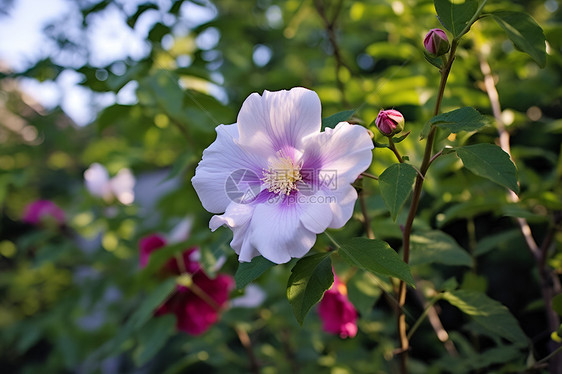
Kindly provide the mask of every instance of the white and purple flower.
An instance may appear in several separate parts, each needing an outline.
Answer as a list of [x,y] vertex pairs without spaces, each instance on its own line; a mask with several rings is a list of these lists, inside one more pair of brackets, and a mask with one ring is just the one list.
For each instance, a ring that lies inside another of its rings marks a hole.
[[98,163],[93,163],[84,173],[85,185],[89,192],[94,196],[102,198],[108,203],[114,200],[115,198],[124,205],[129,205],[133,203],[134,199],[134,192],[135,178],[130,169],[126,168],[121,169],[114,177],[110,178],[107,169],[102,165]]
[[239,261],[246,262],[260,255],[275,263],[287,263],[292,257],[301,258],[313,247],[317,235],[329,228],[341,228],[352,216],[357,194],[351,184],[371,164],[373,144],[366,128],[345,122],[321,132],[321,103],[315,92],[299,87],[288,91],[264,92],[263,96],[253,92],[244,102],[235,124],[217,126],[217,138],[204,152],[192,182],[204,208],[212,213],[224,213],[211,218],[210,227],[213,231],[224,225],[233,231],[232,247],[239,256]]

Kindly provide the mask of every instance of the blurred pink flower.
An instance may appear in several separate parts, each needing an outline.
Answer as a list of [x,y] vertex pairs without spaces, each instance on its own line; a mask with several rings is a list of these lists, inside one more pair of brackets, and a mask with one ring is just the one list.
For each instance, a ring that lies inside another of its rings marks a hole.
[[192,182],[204,208],[210,212],[220,214],[212,217],[209,225],[212,231],[223,225],[234,231],[231,246],[239,256],[239,261],[247,262],[260,255],[278,264],[304,256],[315,243],[316,235],[330,228],[341,228],[351,218],[357,196],[355,188],[351,185],[371,163],[373,143],[365,127],[342,122],[321,132],[321,104],[317,93],[301,87],[274,92],[264,91],[263,96],[253,92],[244,102],[235,124],[217,126],[217,139],[204,151]]
[[325,292],[323,297],[318,306],[318,312],[323,324],[323,330],[329,333],[336,334],[343,338],[352,338],[356,336],[357,332],[357,312],[354,306],[349,300],[347,296],[347,288],[345,284],[340,281],[338,277],[334,273],[334,282],[331,288]]
[[35,225],[39,225],[46,220],[54,220],[59,225],[63,225],[65,222],[65,216],[64,211],[60,208],[53,202],[49,200],[37,200],[27,205],[23,218],[24,222]]
[[[216,278],[212,279],[207,276],[197,261],[198,249],[192,248],[183,252],[181,256],[181,263],[175,258],[171,258],[163,267],[164,273],[179,275],[185,272],[191,275],[191,286],[177,285],[176,290],[168,300],[156,310],[155,315],[160,315],[168,313],[176,314],[176,325],[177,329],[192,335],[200,335],[218,320],[220,311],[224,308],[228,300],[230,291],[234,288],[234,279],[227,275],[219,274]],[[139,241],[140,259],[140,267],[146,267],[150,254],[166,245],[165,239],[156,234],[144,237]]]
[[153,234],[142,238],[139,242],[139,259],[140,267],[143,268],[148,264],[149,257],[151,253],[155,250],[165,246],[166,243],[164,238],[157,234]]

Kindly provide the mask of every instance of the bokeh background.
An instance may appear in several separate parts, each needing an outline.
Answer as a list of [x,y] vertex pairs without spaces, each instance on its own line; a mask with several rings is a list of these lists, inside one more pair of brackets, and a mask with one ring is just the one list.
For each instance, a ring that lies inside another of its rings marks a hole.
[[[440,27],[432,1],[400,0],[341,1],[337,0],[215,0],[142,0],[66,1],[0,0],[0,369],[7,373],[63,372],[144,373],[248,372],[252,368],[245,336],[263,373],[307,372],[350,373],[392,372],[397,367],[391,356],[396,345],[394,313],[383,295],[390,290],[388,283],[359,272],[347,287],[361,315],[357,338],[345,340],[323,332],[316,312],[312,311],[302,327],[295,321],[284,293],[290,266],[275,266],[255,282],[265,295],[249,306],[231,306],[208,332],[196,338],[175,330],[173,318],[150,317],[155,303],[148,303],[170,287],[154,268],[140,269],[138,240],[151,232],[168,235],[186,218],[190,223],[190,237],[179,245],[200,247],[202,264],[209,274],[215,274],[220,257],[227,259],[219,272],[234,275],[238,260],[228,245],[232,233],[223,229],[211,234],[207,226],[210,215],[202,207],[189,181],[204,149],[214,140],[216,125],[234,123],[242,102],[250,93],[304,86],[317,92],[322,101],[324,118],[344,110],[356,110],[353,121],[369,127],[381,107],[401,110],[413,135],[398,145],[412,163],[419,164],[423,146],[417,139],[423,125],[432,115],[439,78],[437,69],[425,61],[422,40],[428,29]],[[442,157],[431,169],[416,228],[438,227],[452,236],[473,257],[473,266],[417,265],[414,272],[436,288],[452,277],[462,288],[479,290],[508,306],[531,341],[528,350],[507,345],[483,333],[451,305],[439,303],[444,323],[460,353],[452,359],[427,324],[412,339],[412,372],[467,372],[478,370],[516,371],[526,367],[529,357],[545,357],[549,335],[536,267],[512,218],[525,216],[540,244],[552,233],[548,265],[559,274],[562,270],[562,237],[560,227],[562,158],[562,9],[556,0],[492,1],[484,10],[513,9],[529,12],[544,30],[547,41],[547,65],[542,69],[528,56],[517,50],[494,20],[483,18],[461,42],[445,96],[443,111],[470,105],[487,115],[493,113],[483,84],[482,59],[491,66],[521,183],[521,203],[507,204],[506,191],[463,170],[455,157]],[[135,177],[133,203],[95,196],[85,187],[84,173],[94,162],[103,165],[112,177],[127,167]],[[375,235],[399,248],[404,212],[392,222],[374,181],[365,180],[363,187]],[[24,222],[25,206],[38,199],[52,200],[65,212],[63,227],[51,220],[38,225]],[[490,126],[479,134],[440,139],[441,144],[494,143],[497,138],[497,128]],[[391,152],[377,148],[370,172],[379,176],[393,161]],[[354,219],[334,236],[344,238],[363,234],[360,220]],[[411,317],[424,310],[412,295]],[[327,246],[326,238],[319,237],[317,247]],[[232,299],[245,295],[240,289],[232,293]],[[336,264],[336,271],[348,271],[344,264]],[[136,312],[142,322],[128,322]]]

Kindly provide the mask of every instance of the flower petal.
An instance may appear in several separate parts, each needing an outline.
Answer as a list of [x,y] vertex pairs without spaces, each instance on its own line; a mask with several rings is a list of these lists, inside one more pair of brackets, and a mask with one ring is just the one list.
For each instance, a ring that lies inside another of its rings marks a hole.
[[311,135],[304,140],[305,144],[303,169],[306,168],[335,171],[337,178],[337,184],[336,188],[354,182],[360,174],[368,168],[372,160],[372,155],[373,143],[367,131],[364,127],[357,125],[351,125],[346,122],[341,122],[334,129],[328,128],[323,132]]
[[222,215],[216,215],[211,218],[209,225],[212,231],[214,231],[221,226],[227,226],[233,231],[233,238],[230,245],[239,256],[239,262],[249,262],[254,257],[258,256],[259,252],[250,243],[247,233],[255,206],[250,204],[238,204],[233,202],[227,207],[226,212]]
[[[255,179],[254,186],[259,190],[259,178],[268,161],[256,153],[247,151],[238,144],[238,125],[232,125],[221,125],[216,128],[217,138],[203,153],[203,157],[196,169],[195,175],[192,179],[192,184],[204,207],[208,211],[214,213],[223,213],[232,200],[231,190],[227,191],[227,181],[230,175],[237,171],[242,171],[240,178]],[[235,189],[241,179],[232,180]],[[249,187],[246,183],[244,189]],[[242,188],[241,193],[245,192]]]
[[288,204],[284,201],[277,203],[263,203],[256,206],[247,235],[249,236],[250,242],[264,257],[273,262],[279,264],[288,262],[293,257],[299,258],[303,256],[311,249],[315,242],[316,236],[313,232],[305,228],[300,221],[300,215],[302,212],[298,204]]
[[306,229],[317,234],[324,232],[331,222],[333,218],[331,203],[336,203],[334,196],[328,196],[323,190],[319,190],[314,195],[308,196],[302,193],[298,195],[300,210],[301,208],[300,220]]
[[318,95],[313,91],[301,87],[297,87],[288,91],[284,90],[272,92],[264,91],[263,97],[256,93],[251,94],[244,102],[238,116],[237,122],[239,126],[240,138],[239,143],[268,151],[270,156],[284,147],[301,149],[303,137],[321,131],[321,105]]
[[352,216],[354,208],[358,196],[354,187],[348,184],[348,185],[340,187],[337,191],[330,191],[335,201],[330,203],[330,206],[333,214],[332,216],[332,220],[328,227],[337,229],[343,227]]

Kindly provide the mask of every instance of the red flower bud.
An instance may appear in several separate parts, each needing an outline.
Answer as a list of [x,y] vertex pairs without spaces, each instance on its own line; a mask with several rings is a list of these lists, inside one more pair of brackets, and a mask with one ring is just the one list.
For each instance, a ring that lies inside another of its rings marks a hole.
[[425,37],[424,42],[424,46],[427,51],[431,54],[437,56],[441,56],[448,52],[450,48],[449,42],[447,37],[444,31],[440,29],[431,29]]
[[404,129],[404,119],[401,113],[395,110],[381,110],[376,118],[375,123],[378,129],[383,135],[388,136],[392,136],[400,132]]

